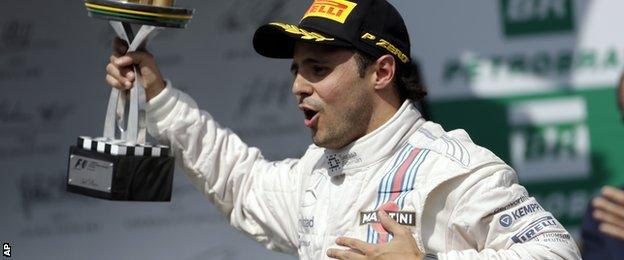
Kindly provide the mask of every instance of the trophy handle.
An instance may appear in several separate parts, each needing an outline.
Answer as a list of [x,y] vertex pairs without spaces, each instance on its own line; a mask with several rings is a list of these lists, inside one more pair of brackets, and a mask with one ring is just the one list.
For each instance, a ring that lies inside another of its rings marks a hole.
[[[145,91],[140,82],[141,80],[140,70],[134,65],[134,71],[136,76],[133,87],[130,91],[130,102],[127,117],[125,113],[125,101],[120,89],[112,88],[109,100],[105,122],[103,136],[109,139],[120,139],[132,144],[144,144],[146,136],[146,117],[145,112],[146,96]],[[130,23],[115,21],[109,21],[116,33],[120,38],[128,43],[128,52],[144,49],[148,41],[158,33],[160,28],[155,26],[145,25],[141,26],[135,37]],[[120,136],[116,137],[116,126],[120,131]],[[124,129],[124,122],[128,122]]]

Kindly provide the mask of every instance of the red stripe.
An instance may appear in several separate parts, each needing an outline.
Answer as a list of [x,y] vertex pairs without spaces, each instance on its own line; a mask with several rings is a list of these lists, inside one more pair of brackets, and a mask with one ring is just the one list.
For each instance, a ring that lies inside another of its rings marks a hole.
[[[421,150],[415,147],[410,153],[405,161],[401,165],[398,170],[393,179],[393,182],[391,190],[391,196],[388,202],[394,201],[401,193],[401,185],[405,176],[407,170],[415,158]],[[384,244],[388,242],[389,236],[387,233],[383,234],[379,233],[377,240],[377,244]]]
[[404,162],[403,162],[394,178],[391,190],[391,196],[389,201],[393,201],[400,195],[401,185],[405,176],[405,174],[407,170],[413,161],[420,151],[420,149],[416,148],[415,147]]
[[388,241],[388,234],[379,234],[377,244],[386,244]]

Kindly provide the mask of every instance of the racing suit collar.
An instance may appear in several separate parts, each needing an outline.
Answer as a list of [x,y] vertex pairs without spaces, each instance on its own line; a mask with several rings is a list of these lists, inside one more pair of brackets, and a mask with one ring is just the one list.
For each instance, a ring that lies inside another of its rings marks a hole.
[[332,177],[353,172],[359,172],[356,170],[378,162],[390,156],[395,150],[400,148],[407,140],[425,121],[411,100],[406,100],[395,114],[386,122],[381,126],[370,133],[360,138],[340,150],[324,149],[323,166],[327,168],[328,175]]

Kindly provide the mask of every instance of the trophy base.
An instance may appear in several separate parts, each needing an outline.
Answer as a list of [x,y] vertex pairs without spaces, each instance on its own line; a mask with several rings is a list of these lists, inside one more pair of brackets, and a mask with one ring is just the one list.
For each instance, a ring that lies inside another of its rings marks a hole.
[[69,153],[67,180],[67,191],[91,197],[119,201],[170,201],[173,183],[173,172],[175,161],[173,157],[164,155],[158,157],[150,156],[118,155],[108,154],[71,145]]

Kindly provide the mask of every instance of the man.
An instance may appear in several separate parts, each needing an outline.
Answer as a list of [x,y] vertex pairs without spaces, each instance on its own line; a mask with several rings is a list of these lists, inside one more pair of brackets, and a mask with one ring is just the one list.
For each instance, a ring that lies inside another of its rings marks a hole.
[[258,149],[246,146],[236,135],[218,125],[207,112],[201,111],[189,96],[164,83],[152,57],[144,52],[122,55],[124,48],[118,48],[107,68],[109,84],[120,89],[129,88],[134,77],[129,68],[133,64],[140,66],[149,101],[147,109],[150,133],[171,146],[190,179],[224,214],[233,226],[271,249],[295,254],[304,259],[336,258],[341,259],[421,259],[425,257],[452,259],[494,258],[501,259],[579,259],[578,249],[567,231],[518,184],[515,172],[489,151],[474,144],[463,130],[446,132],[437,124],[424,120],[412,103],[425,93],[413,79],[409,37],[403,20],[395,8],[384,0],[315,0],[298,25],[273,23],[259,27],[254,37],[254,48],[262,55],[275,58],[292,58],[293,93],[305,118],[303,123],[311,129],[313,143],[301,159],[270,162],[264,160]]
[[[620,259],[624,253],[624,191],[613,187],[606,186],[601,189],[601,196],[594,198],[585,215],[582,226],[583,254],[583,259],[601,259],[605,260],[614,259]],[[620,79],[616,95],[620,115],[624,117],[624,74]]]

